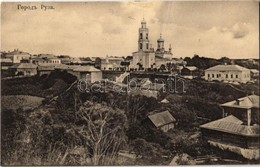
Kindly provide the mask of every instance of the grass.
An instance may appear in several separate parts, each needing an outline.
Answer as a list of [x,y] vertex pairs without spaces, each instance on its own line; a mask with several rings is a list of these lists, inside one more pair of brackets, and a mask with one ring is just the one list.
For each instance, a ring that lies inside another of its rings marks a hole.
[[44,98],[39,97],[35,96],[23,95],[9,95],[5,96],[2,96],[1,99],[1,106],[2,110],[10,110],[8,109],[16,110],[20,108],[24,110],[31,110],[37,107],[42,104],[42,102]]

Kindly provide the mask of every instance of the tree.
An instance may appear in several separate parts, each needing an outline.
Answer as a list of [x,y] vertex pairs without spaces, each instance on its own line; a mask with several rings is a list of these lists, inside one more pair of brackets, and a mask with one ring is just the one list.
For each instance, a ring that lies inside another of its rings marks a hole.
[[87,150],[92,161],[92,165],[108,165],[113,163],[116,157],[118,151],[121,146],[125,143],[126,139],[125,132],[127,119],[123,111],[118,109],[109,107],[104,104],[95,103],[87,101],[80,108],[76,113],[78,120],[77,126],[74,127],[75,130],[84,137],[86,143]]

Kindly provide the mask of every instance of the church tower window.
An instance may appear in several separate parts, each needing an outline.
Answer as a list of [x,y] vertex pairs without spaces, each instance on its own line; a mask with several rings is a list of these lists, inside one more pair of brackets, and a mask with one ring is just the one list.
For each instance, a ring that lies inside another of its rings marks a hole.
[[143,39],[143,35],[144,34],[140,33],[140,39]]

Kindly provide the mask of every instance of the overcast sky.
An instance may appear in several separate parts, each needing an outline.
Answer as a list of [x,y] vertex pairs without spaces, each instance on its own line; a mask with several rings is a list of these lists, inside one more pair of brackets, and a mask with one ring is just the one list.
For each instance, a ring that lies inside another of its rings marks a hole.
[[126,56],[137,50],[138,30],[141,21],[144,16],[150,32],[150,41],[156,48],[156,41],[159,37],[161,32],[165,42],[166,49],[171,43],[173,50],[174,57],[194,56],[194,53],[207,57],[218,58],[225,56],[231,58],[259,58],[259,9],[258,2],[145,2],[131,2],[127,3],[113,2],[89,2],[87,3],[43,3],[46,5],[51,5],[56,9],[44,11],[39,9],[28,11],[17,10],[17,4],[28,5],[35,5],[40,8],[41,3],[2,3],[1,8],[2,19],[1,30],[1,50],[7,51],[16,48],[33,54],[44,53],[56,54],[58,55],[62,54],[74,56],[96,56],[105,57],[106,54],[114,56]]

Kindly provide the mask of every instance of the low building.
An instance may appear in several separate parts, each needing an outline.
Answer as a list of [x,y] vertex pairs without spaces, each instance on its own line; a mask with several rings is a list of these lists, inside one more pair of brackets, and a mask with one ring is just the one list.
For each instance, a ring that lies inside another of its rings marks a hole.
[[30,63],[18,63],[20,64],[16,64],[10,67],[9,68],[9,69],[13,76],[14,75],[19,75],[28,76],[32,76],[37,74],[37,65]]
[[21,63],[21,60],[26,59],[24,60],[28,60],[30,58],[30,54],[25,52],[20,51],[17,49],[13,50],[15,51],[9,52],[4,56],[7,58],[11,59],[12,61],[12,63]]
[[61,60],[59,58],[53,57],[48,58],[50,57],[34,57],[30,59],[29,62],[40,66],[52,66],[61,64]]
[[239,119],[232,115],[227,116],[227,117],[220,119],[201,125],[200,128],[202,135],[203,140],[208,142],[210,145],[239,154],[246,158],[251,159],[259,159],[259,151],[260,147],[259,142],[259,125],[250,126],[246,125],[243,125],[243,121],[239,120]]
[[124,59],[123,57],[115,57],[109,56],[107,55],[105,59],[101,59],[101,70],[121,70],[119,69],[124,67],[121,64],[122,61],[123,63]]
[[12,60],[9,58],[2,58],[0,59],[1,67],[6,67],[14,65],[13,64]]
[[158,129],[163,130],[161,131],[166,132],[170,130],[170,129],[174,129],[174,124],[176,121],[176,119],[171,115],[169,111],[165,111],[157,113],[149,115],[148,114],[148,119],[152,125]]
[[205,70],[205,80],[212,81],[214,80],[221,81],[236,82],[245,83],[249,81],[250,81],[250,70],[246,68],[242,67],[238,65],[228,65],[224,64],[226,65],[218,65]]
[[37,74],[40,76],[44,75],[48,75],[53,71],[55,70],[54,66],[38,66],[37,69]]
[[259,77],[259,71],[256,69],[250,69],[251,78],[255,78]]
[[255,124],[259,124],[259,96],[255,95],[252,95],[244,97],[219,105],[222,107],[223,111],[223,116],[233,115],[241,120],[246,124],[249,126]]
[[74,75],[79,79],[85,79],[90,82],[93,83],[97,81],[103,80],[102,79],[102,71],[92,66],[80,66],[73,69],[74,70],[69,70],[68,72]]
[[186,66],[182,68],[181,71],[181,75],[185,78],[192,79],[198,77],[198,68],[194,66]]

